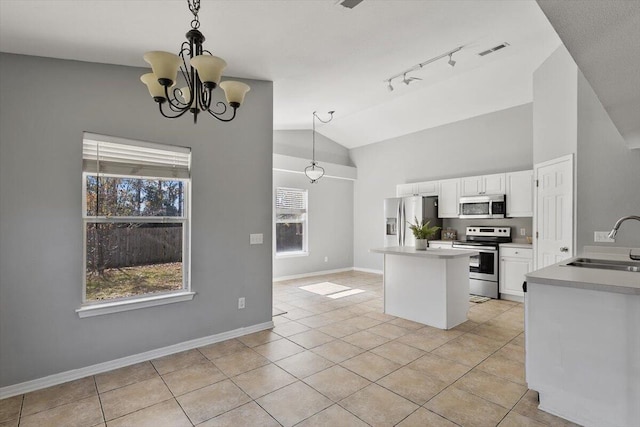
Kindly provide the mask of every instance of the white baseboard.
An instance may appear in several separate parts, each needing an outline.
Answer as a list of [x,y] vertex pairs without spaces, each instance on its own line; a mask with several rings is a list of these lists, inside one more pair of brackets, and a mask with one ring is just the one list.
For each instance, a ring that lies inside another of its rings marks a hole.
[[211,344],[238,337],[267,329],[273,328],[273,321],[262,323],[196,339],[133,355],[81,368],[55,374],[41,378],[0,388],[0,399],[6,398],[61,384],[66,382],[109,371],[142,362]]
[[319,271],[294,275],[284,276],[273,278],[274,283],[275,282],[289,280],[302,278],[321,275],[337,273],[355,270],[351,267],[347,267],[349,268],[345,268],[330,270]]
[[383,270],[379,270],[373,269],[364,268],[354,267],[353,270],[356,271],[371,273],[383,275]]

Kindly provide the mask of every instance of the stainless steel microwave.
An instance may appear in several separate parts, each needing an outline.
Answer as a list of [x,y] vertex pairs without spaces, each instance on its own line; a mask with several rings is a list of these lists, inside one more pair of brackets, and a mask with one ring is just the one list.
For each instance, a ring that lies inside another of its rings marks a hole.
[[485,218],[494,219],[505,218],[506,212],[506,208],[505,195],[479,195],[481,196],[463,197],[459,198],[460,208],[459,218],[464,219],[473,219],[477,218],[481,219]]

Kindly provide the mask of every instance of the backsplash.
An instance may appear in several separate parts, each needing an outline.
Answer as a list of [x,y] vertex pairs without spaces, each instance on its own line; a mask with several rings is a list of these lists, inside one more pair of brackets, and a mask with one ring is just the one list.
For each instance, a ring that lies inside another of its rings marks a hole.
[[532,218],[517,218],[495,219],[469,219],[447,218],[443,220],[443,228],[451,228],[457,231],[457,240],[465,240],[465,235],[466,227],[473,226],[498,226],[511,227],[511,236],[513,241],[518,242],[523,242],[526,240],[525,236],[520,236],[520,229],[525,228],[526,236],[532,236]]

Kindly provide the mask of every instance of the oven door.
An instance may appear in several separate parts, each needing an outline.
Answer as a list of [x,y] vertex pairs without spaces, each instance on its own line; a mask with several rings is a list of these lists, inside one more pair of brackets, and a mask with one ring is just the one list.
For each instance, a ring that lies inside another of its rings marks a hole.
[[454,245],[454,249],[467,249],[477,251],[477,254],[470,256],[469,267],[469,277],[472,279],[485,280],[494,282],[498,282],[498,250],[490,247]]
[[497,251],[493,250],[488,250],[484,249],[479,250],[478,255],[470,257],[470,278],[497,282],[498,278],[498,262]]

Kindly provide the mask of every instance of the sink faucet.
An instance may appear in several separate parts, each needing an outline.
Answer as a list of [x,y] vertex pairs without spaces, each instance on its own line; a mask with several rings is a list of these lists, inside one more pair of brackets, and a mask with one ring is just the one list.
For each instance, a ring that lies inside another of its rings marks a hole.
[[640,221],[640,216],[630,215],[629,216],[625,216],[619,219],[615,224],[608,236],[611,239],[615,239],[616,236],[619,228],[623,222],[630,219],[634,219]]
[[[626,220],[633,219],[640,221],[640,216],[630,215],[629,216],[625,216],[619,219],[615,224],[613,228],[609,234],[608,235],[609,238],[615,240],[618,230],[622,223],[626,221]],[[640,260],[640,256],[632,254],[632,250],[630,250],[629,253],[629,258],[633,260]]]

